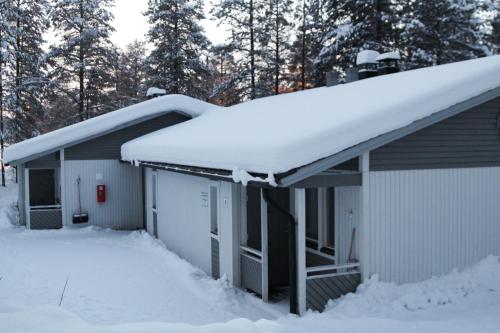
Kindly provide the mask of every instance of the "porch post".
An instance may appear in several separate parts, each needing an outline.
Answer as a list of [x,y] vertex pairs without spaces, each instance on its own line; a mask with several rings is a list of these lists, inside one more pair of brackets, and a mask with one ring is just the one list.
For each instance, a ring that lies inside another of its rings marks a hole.
[[297,268],[297,292],[298,312],[300,315],[305,313],[306,309],[306,257],[305,259],[306,249],[305,231],[306,221],[306,203],[305,188],[297,188],[294,195],[295,199],[294,207],[296,223],[296,238]]
[[369,151],[360,155],[359,165],[362,176],[362,182],[360,198],[361,205],[360,220],[360,241],[358,244],[361,275],[362,280],[369,278],[370,274],[370,210],[370,201],[369,197],[370,191],[369,187],[370,183],[370,165],[369,158],[370,160]]
[[269,291],[268,282],[268,214],[267,203],[264,197],[264,191],[261,187],[260,192],[261,230],[261,244],[262,266],[262,300],[266,303],[268,300],[268,295]]
[[64,149],[60,149],[60,170],[59,175],[60,193],[62,221],[62,225],[65,226],[67,225],[66,211],[66,207],[65,203],[66,199],[66,195],[65,174],[65,151]]
[[24,167],[24,197],[25,205],[24,203],[25,217],[26,228],[31,230],[30,217],[30,210],[31,212],[30,205],[30,200],[29,181],[30,183],[29,174],[29,168]]

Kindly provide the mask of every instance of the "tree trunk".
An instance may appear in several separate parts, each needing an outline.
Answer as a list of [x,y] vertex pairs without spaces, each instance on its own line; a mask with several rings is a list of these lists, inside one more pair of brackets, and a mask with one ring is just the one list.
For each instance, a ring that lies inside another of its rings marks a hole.
[[302,37],[301,58],[301,90],[305,90],[305,73],[306,51],[306,47],[305,49],[306,39],[306,5],[305,0],[303,0],[303,4],[302,13],[303,17],[302,28]]
[[[26,137],[23,135],[22,126],[24,121],[22,115],[21,98],[20,93],[21,95],[21,53],[22,51],[21,40],[19,32],[21,28],[20,24],[20,20],[18,17],[16,20],[16,25],[17,29],[16,34],[16,41],[15,64],[15,110],[16,124],[18,140],[22,140]],[[20,1],[18,0],[17,3],[17,8],[19,12],[20,6]]]
[[[0,153],[1,175],[1,184],[4,188],[6,186],[5,181],[5,168],[3,160],[4,158],[4,126],[3,103],[3,59],[2,52],[0,52]],[[2,37],[3,32],[0,28],[0,46],[3,42]]]
[[276,13],[275,20],[276,18],[275,27],[275,85],[274,89],[276,95],[279,94],[279,86],[280,64],[280,49],[279,51],[280,45],[280,28],[280,24],[279,26],[280,21],[279,2],[279,0],[275,2],[275,7]]
[[252,100],[256,98],[256,94],[255,73],[255,57],[254,24],[254,11],[253,0],[250,0],[249,13],[249,17],[250,39],[250,68],[251,82],[251,86],[250,97]]
[[[79,80],[79,117],[80,121],[84,121],[85,101],[85,96],[84,77],[85,73],[84,68],[84,60],[85,60],[83,48],[84,47],[82,39],[83,27],[80,27],[79,54],[79,74],[78,72]],[[83,21],[84,17],[83,0],[80,0],[79,7],[80,13],[80,17]],[[87,117],[88,119],[88,114]]]

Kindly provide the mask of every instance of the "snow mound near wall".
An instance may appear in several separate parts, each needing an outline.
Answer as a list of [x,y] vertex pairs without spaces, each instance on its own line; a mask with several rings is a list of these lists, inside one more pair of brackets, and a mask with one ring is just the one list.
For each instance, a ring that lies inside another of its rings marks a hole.
[[241,318],[232,320],[224,323],[219,323],[200,326],[187,324],[160,322],[138,323],[115,325],[94,325],[87,323],[71,312],[57,307],[41,307],[34,309],[21,312],[5,314],[0,314],[0,330],[3,332],[22,332],[26,333],[30,332],[43,333],[65,333],[69,332],[76,333],[142,333],[146,332],[185,333],[234,333],[281,332],[277,323],[266,320],[260,320],[256,322]]
[[398,285],[394,283],[381,282],[375,275],[360,286],[355,294],[349,294],[337,301],[330,301],[326,311],[332,311],[340,315],[355,316],[361,313],[371,313],[375,315],[390,312],[412,312],[420,310],[427,310],[448,304],[460,302],[471,295],[476,294],[495,292],[500,292],[500,266],[499,257],[489,256],[474,266],[461,271],[456,270],[447,275],[430,279],[419,283]]

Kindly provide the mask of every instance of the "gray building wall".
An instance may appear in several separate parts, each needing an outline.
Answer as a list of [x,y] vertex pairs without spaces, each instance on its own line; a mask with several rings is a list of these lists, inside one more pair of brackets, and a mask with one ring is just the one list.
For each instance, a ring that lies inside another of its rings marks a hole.
[[460,269],[473,264],[491,254],[500,256],[500,204],[500,167],[471,168],[369,172],[369,242],[360,246],[368,246],[369,260],[369,274],[377,273],[382,280],[402,283],[419,281],[447,273],[456,268]]
[[179,123],[191,118],[177,113],[172,112],[140,123],[81,143],[65,149],[65,160],[75,160],[112,159],[121,160],[121,145],[131,140],[151,132]]
[[468,167],[489,166],[500,166],[500,131],[499,127],[500,97],[426,128],[370,152],[370,170],[395,170]]
[[158,237],[169,249],[207,273],[211,275],[211,250],[209,197],[210,189],[210,181],[204,178],[163,171],[158,171]]
[[49,168],[57,168],[60,166],[59,159],[59,152],[55,152],[57,153],[52,153],[45,155],[33,160],[26,162],[25,165],[26,168],[40,169]]
[[[107,228],[120,229],[137,229],[143,227],[142,177],[140,168],[114,160],[81,160],[77,161],[64,161],[65,173],[65,205],[66,224],[72,224],[72,215],[78,212],[78,190],[76,181],[79,175],[81,178],[81,191],[82,209],[89,214],[89,224]],[[96,196],[96,185],[101,182],[106,185],[106,203],[97,203]],[[102,181],[97,180],[97,174],[102,175]]]

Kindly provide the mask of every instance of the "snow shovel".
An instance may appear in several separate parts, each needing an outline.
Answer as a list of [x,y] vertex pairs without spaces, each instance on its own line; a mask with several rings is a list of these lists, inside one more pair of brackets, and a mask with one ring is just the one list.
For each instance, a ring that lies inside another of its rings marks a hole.
[[80,186],[81,180],[80,176],[78,176],[77,181],[78,194],[79,210],[78,214],[74,214],[73,217],[73,224],[87,223],[88,221],[88,213],[83,213],[82,211],[81,198],[81,188]]

